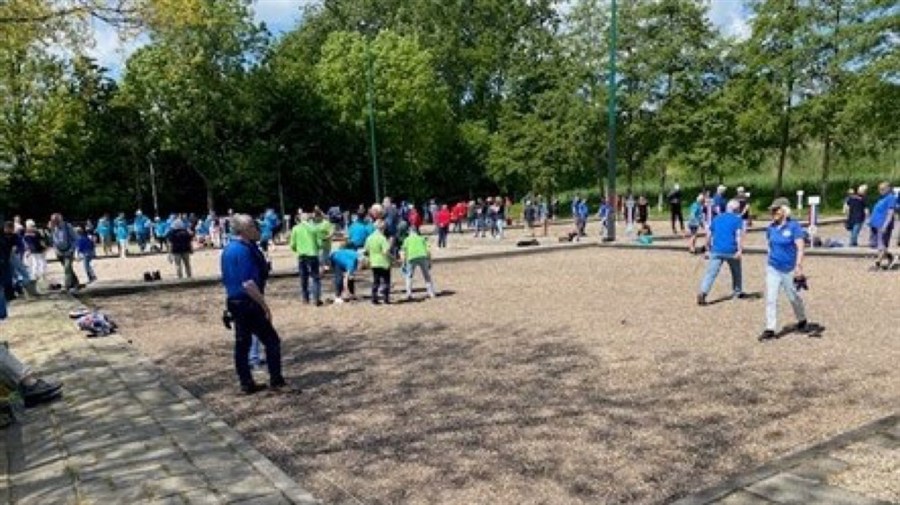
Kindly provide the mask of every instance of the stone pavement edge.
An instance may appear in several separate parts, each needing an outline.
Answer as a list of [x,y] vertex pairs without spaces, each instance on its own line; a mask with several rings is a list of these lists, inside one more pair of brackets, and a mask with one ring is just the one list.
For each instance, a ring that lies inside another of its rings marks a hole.
[[9,341],[12,352],[42,375],[47,375],[64,382],[64,396],[55,402],[27,410],[24,420],[0,431],[0,463],[4,470],[0,483],[0,503],[14,505],[45,504],[230,504],[313,505],[317,501],[183,388],[164,375],[156,365],[133,349],[119,336],[88,339],[76,329],[66,313],[79,302],[65,296],[52,296],[29,302],[17,303],[11,307],[11,318],[0,327],[1,337]]

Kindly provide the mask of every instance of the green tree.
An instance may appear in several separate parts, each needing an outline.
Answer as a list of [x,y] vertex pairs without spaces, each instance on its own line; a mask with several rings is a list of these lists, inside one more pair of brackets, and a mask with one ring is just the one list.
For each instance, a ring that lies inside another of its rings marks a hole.
[[336,116],[339,123],[356,131],[360,138],[365,138],[367,125],[367,86],[366,82],[367,52],[372,59],[372,64],[378,157],[385,191],[422,197],[425,172],[437,162],[437,147],[446,135],[449,113],[445,95],[434,71],[431,54],[420,46],[415,38],[399,35],[391,31],[381,31],[369,44],[361,34],[350,32],[334,32],[328,39],[322,49],[322,56],[315,68],[317,90]]

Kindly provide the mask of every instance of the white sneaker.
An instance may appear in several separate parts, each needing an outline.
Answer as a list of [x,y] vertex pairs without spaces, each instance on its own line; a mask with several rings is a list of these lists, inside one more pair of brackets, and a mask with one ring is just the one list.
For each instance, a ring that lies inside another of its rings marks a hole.
[[345,303],[344,299],[339,297],[334,300],[334,304],[341,304]]

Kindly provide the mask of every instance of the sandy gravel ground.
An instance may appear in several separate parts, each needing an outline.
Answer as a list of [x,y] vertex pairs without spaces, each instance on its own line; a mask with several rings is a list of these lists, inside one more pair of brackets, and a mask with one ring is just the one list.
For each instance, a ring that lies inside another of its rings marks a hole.
[[[438,286],[446,294],[434,300],[380,307],[365,303],[317,308],[300,305],[295,280],[276,282],[269,291],[276,325],[284,340],[284,363],[288,380],[303,389],[302,393],[239,397],[232,365],[232,338],[221,325],[222,290],[206,288],[98,300],[99,305],[117,319],[126,338],[176,376],[178,380],[326,504],[563,504],[664,503],[860,424],[897,411],[900,406],[897,329],[900,319],[896,273],[865,273],[865,260],[813,259],[806,268],[813,291],[806,295],[811,319],[827,327],[817,338],[791,334],[766,345],[755,341],[765,318],[763,300],[722,301],[701,309],[694,302],[703,267],[701,259],[676,253],[605,250],[573,250],[544,255],[447,265],[435,269]],[[761,256],[745,259],[745,290],[758,293],[763,288]],[[710,298],[714,300],[728,293],[729,279],[724,271]],[[781,323],[790,323],[786,301],[781,301]]]

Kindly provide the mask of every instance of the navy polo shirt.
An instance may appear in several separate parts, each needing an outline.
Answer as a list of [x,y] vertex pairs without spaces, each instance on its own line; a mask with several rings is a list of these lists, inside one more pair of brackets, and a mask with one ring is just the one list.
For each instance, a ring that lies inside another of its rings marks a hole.
[[730,212],[726,212],[715,217],[712,221],[710,228],[712,235],[712,244],[710,252],[714,254],[733,255],[737,253],[738,249],[738,238],[743,230],[743,221],[740,215]]
[[727,199],[723,195],[717,194],[713,197],[714,211],[719,214],[723,214],[726,213]]
[[789,273],[796,267],[798,251],[796,241],[804,238],[804,231],[798,222],[792,219],[788,219],[785,223],[779,226],[774,223],[769,225],[766,232],[769,249],[768,260],[768,264],[780,272]]
[[228,299],[249,298],[243,287],[244,282],[253,280],[262,292],[264,291],[267,274],[265,270],[265,261],[255,244],[250,243],[239,240],[232,240],[225,248],[221,257],[222,282],[226,290],[226,295]]

